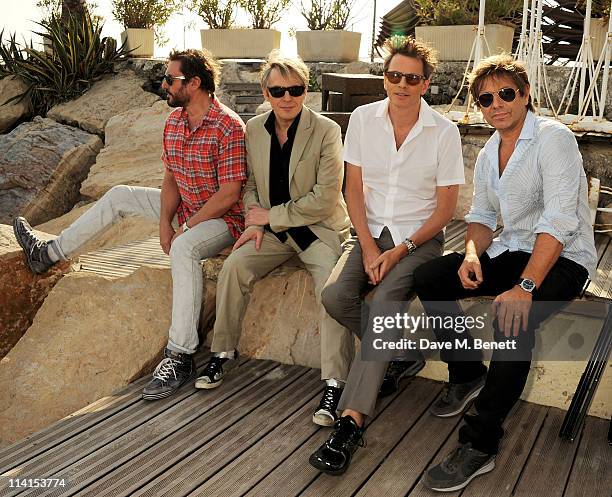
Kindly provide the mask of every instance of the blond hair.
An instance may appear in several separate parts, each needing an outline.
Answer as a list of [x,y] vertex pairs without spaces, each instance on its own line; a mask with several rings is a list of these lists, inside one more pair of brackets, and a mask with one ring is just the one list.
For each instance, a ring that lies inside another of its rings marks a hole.
[[260,73],[260,82],[262,87],[265,91],[272,70],[277,69],[284,78],[288,78],[291,75],[297,76],[307,89],[309,85],[309,70],[305,63],[299,57],[291,58],[285,56],[278,50],[273,50],[268,56],[266,63],[262,67]]

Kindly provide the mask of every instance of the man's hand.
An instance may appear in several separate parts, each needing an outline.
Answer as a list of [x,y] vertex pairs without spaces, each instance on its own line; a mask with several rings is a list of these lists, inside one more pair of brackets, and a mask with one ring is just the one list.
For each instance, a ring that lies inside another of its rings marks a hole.
[[177,237],[184,233],[183,227],[181,226],[174,234],[171,241],[171,245],[174,242]]
[[469,255],[468,253],[465,257],[458,271],[458,275],[462,284],[465,289],[473,290],[478,288],[483,281],[481,266],[479,258],[475,255]]
[[264,233],[263,229],[257,227],[253,227],[244,231],[239,238],[235,243],[232,250],[236,250],[247,242],[251,240],[255,240],[255,246],[256,250],[260,250],[261,245],[263,238]]
[[259,207],[255,206],[251,206],[245,218],[245,223],[247,227],[252,226],[264,226],[269,224],[269,210]]
[[493,302],[493,320],[497,319],[499,329],[507,337],[514,336],[518,336],[520,331],[525,331],[528,326],[529,313],[532,302],[532,294],[516,286],[511,289],[497,296]]
[[171,245],[176,235],[174,230],[171,224],[166,222],[160,222],[159,232],[160,242],[163,252],[167,255],[169,255]]
[[361,247],[362,251],[362,258],[364,269],[369,278],[369,282],[373,285],[377,285],[381,280],[379,273],[379,269],[377,265],[373,270],[372,268],[373,264],[378,258],[381,254],[380,248],[374,242],[372,245],[367,247],[363,246]]
[[370,266],[371,271],[378,271],[378,279],[377,283],[380,283],[384,278],[398,263],[407,251],[403,244],[395,247],[384,252],[377,257],[374,262]]

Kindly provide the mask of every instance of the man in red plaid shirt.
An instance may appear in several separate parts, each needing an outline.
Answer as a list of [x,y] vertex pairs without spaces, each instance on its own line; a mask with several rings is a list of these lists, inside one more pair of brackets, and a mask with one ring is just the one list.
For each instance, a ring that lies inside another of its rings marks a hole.
[[182,385],[195,377],[196,371],[192,356],[198,345],[198,324],[202,300],[203,282],[200,260],[215,255],[238,239],[244,228],[241,197],[242,187],[247,178],[244,124],[238,115],[218,102],[214,95],[220,74],[219,66],[208,53],[197,49],[171,53],[162,87],[166,90],[168,104],[176,109],[169,115],[164,128],[162,159],[166,167],[161,189],[120,185],[112,188],[82,216],[51,242],[39,240],[24,217],[17,217],[13,223],[16,238],[24,250],[28,265],[34,273],[43,273],[60,260],[67,260],[77,249],[122,216],[138,215],[159,220],[160,243],[164,252],[170,255],[173,283],[172,322],[164,358],[155,370],[152,380],[143,390],[143,399],[154,400],[170,396]]

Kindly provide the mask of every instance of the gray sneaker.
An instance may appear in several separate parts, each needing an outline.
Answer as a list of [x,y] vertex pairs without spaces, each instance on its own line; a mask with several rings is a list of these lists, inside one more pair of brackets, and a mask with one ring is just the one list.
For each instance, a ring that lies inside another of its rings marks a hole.
[[430,408],[430,413],[435,416],[440,417],[451,417],[461,413],[478,395],[484,386],[486,379],[486,374],[470,382],[457,384],[447,383],[444,388],[442,394]]
[[176,354],[165,348],[165,357],[159,364],[153,374],[153,378],[143,390],[142,397],[145,400],[156,400],[168,397],[175,393],[181,386],[195,378],[196,372],[195,364],[192,356],[184,353]]
[[477,450],[472,447],[470,442],[457,447],[439,464],[433,467],[427,471],[422,481],[424,486],[431,490],[443,492],[449,492],[459,490],[468,485],[475,477],[491,471],[495,466],[495,456]]
[[24,251],[26,262],[31,271],[37,274],[42,274],[55,264],[48,255],[47,250],[48,244],[45,240],[40,240],[34,233],[31,226],[25,218],[18,217],[13,220],[13,230],[17,241]]

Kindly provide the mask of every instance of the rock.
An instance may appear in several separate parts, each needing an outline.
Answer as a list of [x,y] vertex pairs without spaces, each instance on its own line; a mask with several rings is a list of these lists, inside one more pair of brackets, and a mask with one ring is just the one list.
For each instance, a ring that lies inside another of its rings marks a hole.
[[[81,247],[73,256],[97,250],[114,247],[135,241],[142,240],[158,236],[159,232],[159,222],[148,219],[134,216],[121,219],[102,233]],[[63,229],[67,227],[90,208],[94,204],[92,203],[74,209],[65,215],[35,227],[40,230],[55,235],[59,235]]]
[[59,122],[72,125],[100,136],[104,136],[105,127],[109,119],[128,110],[149,107],[160,99],[156,94],[146,92],[142,88],[145,80],[130,70],[125,70],[117,74],[107,76],[100,81],[95,83],[85,94],[74,100],[57,105],[48,112],[47,116]]
[[254,285],[243,321],[239,349],[242,354],[250,357],[271,359],[290,364],[298,364],[316,368],[320,368],[320,348],[319,315],[314,295],[314,288],[312,278],[306,269],[298,263],[291,261],[275,270]]
[[490,135],[470,134],[462,135],[462,147],[464,166],[465,184],[460,186],[459,195],[456,209],[455,210],[454,219],[458,219],[463,220],[470,209],[473,195],[473,184],[474,168],[477,157],[480,151],[488,139]]
[[102,149],[81,188],[81,194],[92,199],[98,199],[107,191],[115,185],[124,184],[160,188],[163,177],[164,166],[161,160],[162,148],[162,140],[165,121],[172,109],[163,101],[159,101],[150,107],[129,110],[110,119],[105,129],[106,139],[106,146]]
[[38,224],[59,216],[70,210],[77,200],[81,183],[87,175],[102,144],[100,138],[76,128],[60,124],[50,119],[37,117],[31,122],[23,123],[7,135],[0,135],[0,223],[9,223],[18,214],[25,215],[32,224]]
[[2,105],[13,97],[24,93],[27,89],[27,85],[20,79],[11,76],[0,79],[0,133],[5,133],[11,130],[13,125],[24,118],[28,113],[29,99],[27,98],[18,103],[15,101],[8,105]]
[[[6,355],[20,339],[31,324],[38,310],[49,292],[70,267],[69,263],[57,264],[46,273],[42,275],[35,275],[30,271],[25,262],[23,251],[14,238],[12,226],[0,225],[0,271],[3,276],[0,280],[0,359]],[[38,232],[39,236],[44,239],[49,238],[47,234]]]
[[0,363],[0,381],[3,386],[0,392],[0,442],[14,442],[123,387],[154,368],[167,341],[170,322],[172,285],[170,271],[156,268],[142,268],[128,277],[112,280],[89,273],[72,273],[62,278],[47,297],[26,334]]

